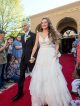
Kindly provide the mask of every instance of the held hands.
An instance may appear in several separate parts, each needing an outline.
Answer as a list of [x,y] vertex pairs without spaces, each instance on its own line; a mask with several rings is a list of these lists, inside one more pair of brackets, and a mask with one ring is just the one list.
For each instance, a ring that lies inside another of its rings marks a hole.
[[59,51],[57,55],[59,57],[61,57],[61,53]]
[[61,57],[61,53],[58,51],[56,51],[56,57]]
[[34,63],[35,59],[32,55],[29,61],[30,63]]

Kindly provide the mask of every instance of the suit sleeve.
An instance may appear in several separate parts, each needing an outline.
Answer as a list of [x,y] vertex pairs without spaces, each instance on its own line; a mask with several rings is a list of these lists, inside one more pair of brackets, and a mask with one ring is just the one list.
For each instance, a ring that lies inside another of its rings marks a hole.
[[36,38],[36,34],[34,32],[33,37],[32,41],[33,39],[32,44],[34,46]]
[[[33,48],[35,43],[36,38],[36,34],[34,34],[33,37]],[[37,56],[37,52],[38,54],[39,47],[38,47],[34,55],[35,59]]]

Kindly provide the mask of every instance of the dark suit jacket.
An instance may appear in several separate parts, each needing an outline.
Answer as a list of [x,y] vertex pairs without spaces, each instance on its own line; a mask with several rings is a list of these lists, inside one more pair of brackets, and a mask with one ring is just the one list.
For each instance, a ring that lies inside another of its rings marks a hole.
[[[22,35],[21,39],[22,43],[23,54],[22,55],[21,62],[24,61],[27,63],[29,62],[31,55],[34,44],[35,44],[36,34],[30,31],[28,35],[29,36],[27,40],[26,41],[25,43],[25,37],[24,39],[25,35]],[[37,56],[37,53],[36,54]]]

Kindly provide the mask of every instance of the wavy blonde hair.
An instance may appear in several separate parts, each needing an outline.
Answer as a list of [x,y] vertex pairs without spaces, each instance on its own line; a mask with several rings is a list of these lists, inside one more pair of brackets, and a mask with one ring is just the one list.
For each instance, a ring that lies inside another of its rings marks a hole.
[[[52,24],[50,19],[47,17],[43,17],[42,20],[45,20],[43,19],[47,20],[48,24],[48,37],[51,38],[52,38],[52,42],[55,43],[59,42],[57,43],[59,43],[61,36],[59,32],[55,30]],[[40,24],[38,24],[35,31],[38,32],[42,32],[43,30],[41,26],[41,22]]]

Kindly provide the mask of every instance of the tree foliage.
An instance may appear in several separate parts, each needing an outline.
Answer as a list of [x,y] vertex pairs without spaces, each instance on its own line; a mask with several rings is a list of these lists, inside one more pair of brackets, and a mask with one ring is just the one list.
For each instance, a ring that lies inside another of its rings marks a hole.
[[21,22],[24,16],[23,13],[22,9],[23,11],[21,4],[20,5],[21,1],[22,0],[0,0],[0,29],[1,29],[7,32],[12,32],[19,31],[21,27]]

